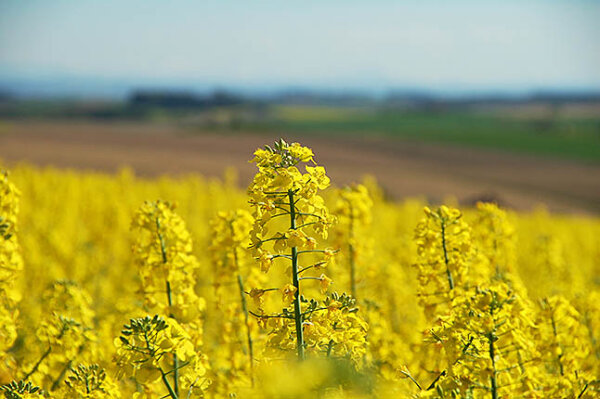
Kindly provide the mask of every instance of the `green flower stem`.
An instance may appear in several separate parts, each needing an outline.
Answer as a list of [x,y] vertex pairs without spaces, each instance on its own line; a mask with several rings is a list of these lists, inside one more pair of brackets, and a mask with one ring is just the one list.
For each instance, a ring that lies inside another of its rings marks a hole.
[[63,380],[65,375],[69,369],[70,369],[72,364],[72,360],[69,360],[65,365],[62,370],[58,377],[55,379],[50,389],[52,391],[56,390],[60,384]]
[[351,285],[351,294],[353,298],[356,298],[356,281],[355,260],[356,252],[352,243],[354,238],[354,224],[353,209],[350,203],[350,223],[349,252],[350,273]]
[[31,370],[31,371],[26,374],[22,379],[23,380],[27,380],[30,376],[36,372],[43,361],[51,352],[52,348],[50,345],[48,348],[36,363]]
[[[173,354],[173,363],[174,373],[173,377],[174,381],[174,389],[176,394],[179,394],[179,386],[178,382],[179,376],[179,360],[176,354]],[[169,308],[173,307],[172,306],[172,295],[170,281],[166,281],[166,289],[168,301]],[[171,312],[168,317],[175,318]]]
[[454,280],[449,268],[449,263],[448,254],[446,246],[446,228],[445,221],[443,218],[441,221],[441,226],[442,244],[444,255],[444,259],[446,267],[446,271],[447,277],[449,284],[450,290],[454,290]]
[[[491,389],[492,399],[498,399],[497,375],[498,373],[496,368],[495,359],[496,349],[493,343],[498,340],[498,336],[496,335],[495,330],[486,335],[489,345],[489,354],[492,365],[492,374],[490,378]],[[493,302],[490,308],[490,314],[493,318],[494,314],[494,304]]]
[[[245,323],[247,340],[249,358],[251,379],[253,386],[254,382],[253,367],[254,358],[253,353],[253,341],[252,339],[249,321],[249,316],[242,277],[240,273],[238,256],[237,252],[237,248],[233,248],[233,252],[236,270],[237,270],[237,280],[240,296],[242,309],[244,314]],[[233,228],[231,225],[232,235],[233,233]]]
[[[48,348],[36,363],[33,367],[31,371],[26,374],[26,375],[21,379],[26,380],[37,371],[39,367],[46,358],[46,357],[50,355],[52,348],[50,345]],[[55,339],[60,340],[64,335],[68,329],[68,328],[63,325],[61,331]]]
[[[304,348],[303,327],[302,325],[303,321],[300,302],[300,288],[298,274],[298,254],[297,247],[292,247],[291,261],[292,263],[292,276],[293,284],[296,289],[294,296],[294,315],[296,331],[298,359],[300,360],[304,360]],[[294,191],[288,189],[288,194],[290,210],[290,228],[296,230],[296,217],[294,197]]]
[[178,399],[178,395],[173,389],[171,385],[168,380],[166,373],[161,369],[159,367],[159,370],[161,374],[162,380],[168,391],[172,399]]
[[[162,260],[165,265],[168,261],[166,249],[166,245],[163,237],[160,231],[161,227],[160,220],[157,216],[156,221],[157,234],[159,239],[161,250]],[[173,377],[175,394],[178,395],[179,391],[179,386],[178,382],[179,376],[179,361],[177,355],[173,353],[173,363],[174,373]],[[169,309],[173,308],[172,307],[172,294],[170,282],[167,279],[166,284],[166,291],[168,302]],[[174,318],[174,316],[170,311],[169,317]],[[166,379],[166,375],[163,374],[163,379]]]
[[[554,315],[551,316],[551,321],[553,330],[553,334],[558,346],[560,347],[560,345],[558,342],[558,337],[556,325],[554,317]],[[562,376],[564,376],[564,368],[562,363],[561,358],[562,355],[559,354],[556,359],[559,366],[560,374]]]
[[495,350],[494,343],[497,338],[494,334],[495,333],[491,333],[487,336],[489,344],[489,355],[491,360],[492,366],[492,376],[490,377],[491,389],[492,399],[498,399],[497,377],[497,373],[495,363]]
[[253,369],[253,342],[250,329],[249,320],[249,315],[248,311],[247,304],[244,292],[243,280],[239,273],[237,276],[238,285],[240,293],[242,309],[244,314],[246,330],[247,340],[249,354],[249,358],[251,373]]

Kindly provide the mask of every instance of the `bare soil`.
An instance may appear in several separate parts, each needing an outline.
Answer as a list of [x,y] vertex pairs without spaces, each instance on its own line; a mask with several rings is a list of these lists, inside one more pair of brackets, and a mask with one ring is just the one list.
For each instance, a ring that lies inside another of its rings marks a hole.
[[[437,203],[451,196],[463,203],[471,203],[479,199],[493,199],[506,206],[518,209],[530,209],[543,202],[552,211],[587,214],[600,212],[600,165],[535,157],[485,150],[444,146],[380,137],[302,137],[286,134],[280,134],[287,140],[300,142],[313,148],[318,162],[325,166],[332,180],[339,185],[360,180],[363,175],[374,175],[391,198],[420,197]],[[254,172],[254,165],[247,163],[255,149],[278,138],[274,135],[242,132],[191,131],[179,126],[144,123],[111,123],[43,121],[3,122],[0,126],[0,159],[9,165],[23,161],[37,165],[113,172],[124,166],[132,167],[138,175],[151,176],[166,174],[175,175],[192,172],[210,176],[222,176],[225,168],[232,166],[239,170],[241,185],[247,185]]]

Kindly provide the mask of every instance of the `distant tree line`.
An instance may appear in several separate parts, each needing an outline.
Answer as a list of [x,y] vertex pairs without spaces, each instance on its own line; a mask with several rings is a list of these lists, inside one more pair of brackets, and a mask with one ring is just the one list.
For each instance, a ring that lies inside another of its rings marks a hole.
[[134,106],[151,106],[163,108],[207,108],[219,106],[229,106],[241,104],[246,102],[241,96],[220,90],[215,91],[208,95],[203,96],[190,92],[166,91],[151,91],[139,90],[134,92],[129,96],[128,103]]

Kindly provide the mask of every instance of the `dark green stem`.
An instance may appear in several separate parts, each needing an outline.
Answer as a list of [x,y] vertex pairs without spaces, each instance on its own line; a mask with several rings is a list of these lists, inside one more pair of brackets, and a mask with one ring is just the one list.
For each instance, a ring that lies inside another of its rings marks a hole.
[[[73,360],[69,360],[59,375],[55,380],[52,385],[50,390],[53,391],[57,389],[64,377],[66,373],[70,368]],[[87,379],[86,382],[87,384]]]
[[331,339],[328,344],[327,349],[327,357],[330,357],[331,355],[334,344],[334,343],[333,339]]
[[[558,341],[558,337],[556,325],[553,314],[551,317],[551,321],[553,330],[554,337],[558,346],[560,347],[560,343]],[[562,376],[564,376],[564,368],[561,360],[562,354],[562,350],[561,353],[557,357],[557,362],[559,366],[560,374]]]
[[[243,282],[243,280],[240,272],[239,261],[238,255],[236,246],[235,248],[234,246],[233,251],[235,266],[237,273],[237,279],[239,290],[241,302],[242,309],[244,314],[246,331],[248,350],[250,366],[250,370],[252,386],[254,384],[253,365],[253,341],[252,339],[249,321],[249,315]],[[233,237],[234,233],[233,227],[230,223],[230,228]]]
[[442,218],[441,225],[442,244],[444,255],[444,259],[446,267],[446,272],[450,290],[454,290],[454,283],[452,275],[449,268],[449,262],[446,244],[446,229],[445,222]]
[[168,391],[172,399],[178,399],[178,395],[173,389],[167,378],[167,376],[162,369],[158,368],[161,373],[162,380]]
[[351,289],[351,294],[353,298],[356,298],[356,285],[355,264],[355,252],[354,248],[352,244],[349,244],[350,266]]
[[[292,247],[291,261],[292,263],[292,276],[293,284],[296,289],[294,296],[294,315],[296,330],[298,360],[304,360],[304,354],[303,323],[303,319],[301,311],[300,298],[300,290],[298,274],[298,254],[297,247]],[[292,190],[288,190],[288,194],[290,209],[290,228],[296,230],[296,218],[294,197],[294,193]]]
[[[160,231],[161,227],[160,220],[157,216],[156,220],[157,234],[159,239],[161,251],[162,260],[165,265],[168,261],[166,249],[166,245],[163,237]],[[175,393],[178,395],[179,391],[179,386],[178,382],[179,376],[179,361],[177,355],[173,354],[173,369],[174,374],[173,376]],[[172,294],[170,282],[167,279],[166,284],[166,292],[168,301],[169,311],[169,317],[174,318],[171,310],[172,306]],[[162,378],[167,378],[164,374]]]
[[238,285],[240,293],[242,309],[244,314],[246,330],[247,340],[249,355],[250,368],[252,384],[254,382],[253,373],[253,342],[251,334],[249,320],[249,316],[243,283],[242,277],[239,273],[237,276]]
[[[179,394],[179,386],[178,382],[179,376],[179,360],[176,354],[173,354],[173,365],[174,371],[173,369],[174,389],[176,394]],[[172,305],[172,295],[170,283],[168,280],[166,283],[166,289],[168,301],[169,308],[171,309]],[[168,316],[174,318],[174,316],[171,312]]]
[[351,285],[351,294],[353,298],[356,298],[356,280],[355,261],[355,257],[356,253],[354,247],[352,243],[354,236],[354,219],[352,214],[353,210],[350,205],[350,222],[349,252],[350,273]]
[[33,367],[31,371],[26,374],[22,379],[23,380],[27,380],[31,375],[35,373],[45,358],[50,354],[52,349],[50,345],[48,348]]
[[492,361],[492,376],[490,377],[490,381],[492,393],[492,399],[498,399],[498,383],[496,373],[496,354],[494,346],[494,342],[496,339],[495,333],[489,333],[487,339],[488,337],[490,357]]
[[[33,373],[35,373],[45,358],[51,353],[52,348],[53,347],[49,346],[45,353],[44,353],[34,366],[31,371],[24,376],[23,379],[24,380],[28,379]],[[61,339],[69,328],[63,324],[61,331],[57,336],[56,339],[59,340]]]
[[522,358],[521,351],[517,349],[516,354],[517,352],[517,355],[518,363],[521,374],[525,374],[525,366]]
[[600,359],[600,351],[598,346],[596,337],[594,335],[594,331],[591,325],[591,321],[589,316],[589,312],[586,312],[584,316],[584,323],[588,329],[589,334],[589,338],[595,353],[596,357],[596,358]]
[[577,397],[577,399],[578,399],[582,398],[587,389],[589,385],[589,383],[586,383],[583,389]]

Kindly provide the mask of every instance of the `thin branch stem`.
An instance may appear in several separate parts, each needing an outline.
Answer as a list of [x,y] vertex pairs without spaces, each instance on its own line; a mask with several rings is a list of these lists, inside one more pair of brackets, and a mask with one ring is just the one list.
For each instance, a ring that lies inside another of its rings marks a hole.
[[298,274],[302,273],[303,272],[312,268],[320,266],[326,263],[325,261],[321,261],[309,266],[304,267],[299,269]]
[[418,382],[414,378],[411,374],[402,370],[399,370],[399,372],[411,380],[419,389],[420,390],[422,390],[422,388]]
[[306,277],[301,277],[298,279],[299,281],[306,280],[317,280],[321,281],[322,279],[320,277],[310,276],[304,276]]
[[284,315],[285,314],[275,315],[270,315],[258,314],[252,311],[249,311],[249,315],[250,314],[255,317],[260,318],[287,318],[291,319],[292,317]]
[[[263,292],[274,291],[279,291],[279,288],[267,288],[265,289],[264,289],[259,290]],[[246,291],[243,292],[247,295],[250,295],[250,292]]]
[[325,253],[325,250],[303,250],[301,251],[297,251],[298,255],[306,253]]

